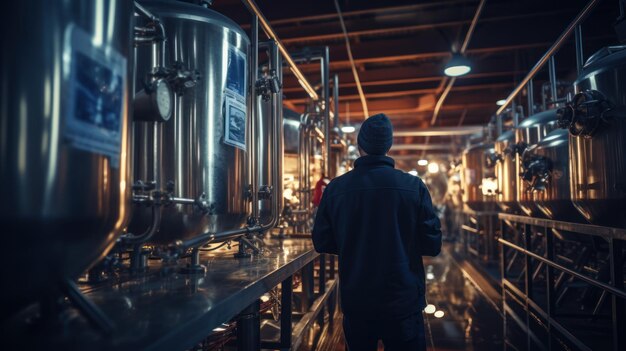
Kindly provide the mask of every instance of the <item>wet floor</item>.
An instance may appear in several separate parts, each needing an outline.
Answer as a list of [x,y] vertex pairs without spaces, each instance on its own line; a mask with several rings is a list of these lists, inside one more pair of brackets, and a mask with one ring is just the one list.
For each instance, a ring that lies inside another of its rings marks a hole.
[[[503,350],[503,324],[498,302],[492,300],[496,291],[491,290],[478,274],[461,261],[454,259],[451,245],[447,245],[439,257],[423,259],[427,275],[427,299],[429,304],[424,313],[426,329],[427,344],[430,350]],[[333,348],[337,351],[345,351],[343,338]]]

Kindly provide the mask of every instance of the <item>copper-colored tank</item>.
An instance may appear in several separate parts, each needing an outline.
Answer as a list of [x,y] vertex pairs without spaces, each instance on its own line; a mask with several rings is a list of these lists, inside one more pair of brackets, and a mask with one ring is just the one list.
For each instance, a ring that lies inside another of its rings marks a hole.
[[475,211],[491,211],[495,209],[495,189],[491,189],[483,188],[484,180],[495,182],[495,170],[487,164],[488,155],[495,153],[494,143],[482,143],[468,147],[464,152],[462,158],[462,171],[461,180],[463,192],[463,198],[464,206],[469,209]]
[[570,131],[569,156],[571,160],[571,179],[570,184],[572,201],[581,214],[591,223],[623,227],[626,223],[626,46],[604,48],[589,58],[575,85],[576,95],[566,108],[560,110],[560,124]]
[[498,187],[496,200],[498,205],[504,212],[515,213],[521,211],[517,202],[517,184],[519,176],[516,172],[516,156],[515,133],[513,129],[500,135],[495,142],[496,162],[495,169]]
[[546,135],[557,127],[557,117],[556,110],[550,110],[541,112],[529,117],[519,124],[518,128],[515,131],[515,140],[517,149],[515,166],[517,175],[523,177],[517,181],[517,199],[519,206],[523,213],[530,216],[543,217],[543,213],[538,208],[533,198],[532,189],[530,179],[524,179],[524,174],[527,170],[523,162],[523,153],[530,147],[536,144],[543,139]]

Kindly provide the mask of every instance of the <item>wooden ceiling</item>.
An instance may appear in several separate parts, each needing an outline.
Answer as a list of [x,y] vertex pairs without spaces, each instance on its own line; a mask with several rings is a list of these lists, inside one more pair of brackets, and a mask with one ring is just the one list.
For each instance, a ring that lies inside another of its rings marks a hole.
[[[385,112],[392,120],[396,130],[414,129],[429,126],[435,105],[445,86],[446,81],[442,71],[454,47],[459,47],[464,38],[478,5],[479,0],[427,0],[417,1],[395,0],[339,0],[370,114]],[[475,125],[487,123],[496,110],[496,100],[505,98],[587,2],[583,0],[487,0],[466,52],[473,65],[472,73],[458,79],[444,103],[436,123],[437,126]],[[338,17],[332,0],[256,0],[259,6],[289,50],[295,52],[310,47],[330,46],[331,75],[338,74],[340,85],[340,119],[342,123],[359,123],[364,117]],[[612,24],[619,14],[617,0],[607,0],[601,4],[583,26],[585,58],[603,46],[616,43]],[[250,16],[240,0],[215,0],[214,8],[249,29]],[[285,70],[284,92],[287,105],[301,111],[307,102],[307,96],[292,75]],[[576,79],[572,39],[556,57],[558,78],[569,82]],[[301,69],[313,84],[319,83],[319,64],[302,64]],[[540,99],[540,85],[548,79],[545,73],[535,79],[537,99]],[[406,138],[398,142],[415,142],[416,138]]]

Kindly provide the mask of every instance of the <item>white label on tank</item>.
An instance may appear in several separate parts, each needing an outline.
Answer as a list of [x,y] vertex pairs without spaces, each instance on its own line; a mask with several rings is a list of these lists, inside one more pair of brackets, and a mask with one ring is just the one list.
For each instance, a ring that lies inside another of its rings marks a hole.
[[224,142],[229,145],[246,150],[247,111],[246,104],[246,97],[247,81],[246,77],[247,71],[247,60],[245,54],[234,46],[230,44],[228,52],[228,61],[226,79],[226,85],[224,90],[223,99],[224,123],[225,127],[224,136]]
[[102,155],[109,157],[111,166],[119,169],[119,164],[123,122],[124,118],[124,100],[126,92],[126,58],[109,46],[94,46],[91,35],[76,26],[70,26],[66,31],[64,54],[64,74],[67,75],[66,119],[64,131],[64,137],[74,148]]

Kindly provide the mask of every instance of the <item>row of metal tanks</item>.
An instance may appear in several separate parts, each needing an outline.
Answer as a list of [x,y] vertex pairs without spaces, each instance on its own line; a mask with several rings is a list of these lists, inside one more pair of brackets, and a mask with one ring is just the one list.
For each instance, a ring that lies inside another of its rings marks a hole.
[[[2,16],[12,35],[1,42],[0,183],[3,187],[0,221],[4,239],[0,270],[3,279],[1,320],[41,297],[64,289],[64,282],[75,279],[114,249],[130,250],[145,244],[165,248],[170,256],[174,249],[188,250],[212,240],[226,239],[232,235],[266,230],[276,224],[283,207],[282,182],[283,136],[282,95],[278,92],[282,75],[280,56],[272,42],[260,47],[268,52],[264,73],[258,73],[254,65],[251,40],[237,24],[211,9],[203,1],[143,0],[138,2],[115,0],[89,1],[53,1],[41,7],[28,2],[12,2],[10,10],[3,8]],[[254,83],[260,96],[251,96],[251,82],[257,74],[261,77]],[[287,152],[297,152],[298,145],[286,145]],[[299,131],[298,123],[289,122],[285,126]],[[316,127],[329,121],[317,119]]]
[[503,211],[572,222],[589,222],[598,225],[620,227],[626,226],[626,46],[605,47],[589,58],[574,85],[575,94],[565,106],[537,113],[525,119],[516,127],[499,135],[494,142],[484,142],[470,146],[463,154],[462,181],[464,204],[473,211],[496,211],[496,205]]

